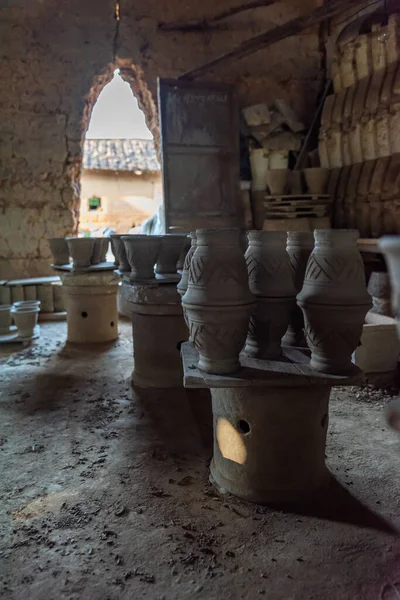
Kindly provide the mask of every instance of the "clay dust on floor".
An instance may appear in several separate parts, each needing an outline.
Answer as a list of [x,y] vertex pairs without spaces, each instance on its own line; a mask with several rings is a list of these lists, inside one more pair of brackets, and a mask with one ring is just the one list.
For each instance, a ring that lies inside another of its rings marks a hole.
[[208,482],[208,467],[212,452],[210,403],[207,391],[132,391],[129,378],[132,368],[131,326],[126,322],[120,323],[121,337],[115,344],[85,347],[66,345],[66,323],[42,324],[40,341],[29,347],[12,352],[2,350],[0,366],[0,597],[21,600],[85,599],[92,600],[149,598],[154,599],[252,599],[265,596],[268,600],[397,600],[400,596],[400,441],[385,423],[383,407],[387,397],[357,388],[335,392],[331,402],[327,460],[336,481],[321,502],[295,512],[245,504],[229,496],[220,497]]

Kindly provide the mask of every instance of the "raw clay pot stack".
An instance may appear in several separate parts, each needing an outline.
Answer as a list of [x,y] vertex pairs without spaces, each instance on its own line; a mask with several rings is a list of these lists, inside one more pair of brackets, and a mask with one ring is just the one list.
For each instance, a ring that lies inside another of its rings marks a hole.
[[[287,250],[293,270],[294,282],[297,294],[302,290],[307,263],[310,255],[314,247],[314,237],[312,232],[290,232],[289,230],[287,240]],[[305,347],[306,345],[304,334],[304,318],[300,307],[296,304],[292,310],[289,327],[282,341],[284,345]]]
[[240,368],[239,354],[245,342],[250,316],[254,308],[254,299],[249,289],[246,263],[240,247],[240,230],[232,229],[200,229],[196,231],[197,245],[190,264],[188,287],[182,299],[182,305],[187,314],[191,339],[199,353],[199,368],[208,373],[221,374],[233,373]]
[[349,373],[353,366],[351,360],[352,354],[359,343],[365,316],[372,305],[370,297],[366,289],[363,261],[357,248],[358,230],[314,230],[315,247],[308,261],[303,287],[297,298],[304,315],[307,344],[311,350],[311,367],[316,370],[331,374],[343,375]]
[[291,312],[295,304],[296,289],[289,255],[286,250],[286,232],[249,231],[248,235],[249,245],[245,255],[248,271],[250,290],[256,298],[256,308],[250,319],[248,334],[244,351],[246,355],[254,358],[271,359],[279,358],[281,354],[281,340],[288,327]]

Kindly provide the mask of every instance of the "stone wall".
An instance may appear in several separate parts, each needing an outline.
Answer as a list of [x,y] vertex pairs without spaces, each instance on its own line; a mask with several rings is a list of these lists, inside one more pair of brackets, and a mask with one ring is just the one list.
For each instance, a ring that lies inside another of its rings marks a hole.
[[[49,253],[46,238],[74,232],[79,218],[79,183],[82,137],[89,121],[91,109],[101,89],[110,79],[115,65],[122,67],[121,74],[131,85],[146,115],[149,126],[157,136],[157,118],[155,106],[157,76],[175,77],[230,49],[243,40],[309,11],[318,4],[318,0],[285,0],[272,6],[245,12],[226,21],[228,29],[202,33],[161,32],[157,29],[160,22],[204,18],[236,4],[231,0],[210,1],[152,0],[121,0],[119,28],[115,19],[115,3],[111,0],[74,0],[29,2],[9,0],[0,11],[0,279],[48,274]],[[221,65],[205,78],[237,83],[241,105],[271,99],[278,95],[288,100],[306,122],[310,121],[323,76],[319,29],[315,28],[238,61]]]

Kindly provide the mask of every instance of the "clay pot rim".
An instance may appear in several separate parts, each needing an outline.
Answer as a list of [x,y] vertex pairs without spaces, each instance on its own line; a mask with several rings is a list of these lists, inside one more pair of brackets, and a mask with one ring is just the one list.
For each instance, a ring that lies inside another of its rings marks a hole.
[[8,310],[10,310],[8,311],[12,310],[13,306],[14,305],[8,304],[6,305],[0,305],[0,312]]
[[94,242],[96,238],[82,237],[69,237],[65,238],[67,242],[77,242],[82,243]]
[[240,243],[240,228],[230,228],[218,229],[214,228],[210,229],[202,228],[204,229],[196,229],[196,235],[197,247],[213,245],[220,247],[239,247]]
[[133,237],[127,236],[121,236],[121,240],[124,242],[129,242],[133,241],[142,242],[158,242],[161,240],[156,236],[149,236],[146,235],[142,236],[131,236]]
[[39,300],[25,300],[23,301],[18,301],[14,302],[12,306],[19,307],[33,305],[37,305],[37,306],[41,305],[41,301]]
[[24,307],[13,307],[11,310],[12,313],[23,314],[29,314],[36,313],[40,312],[40,307],[38,306],[28,306]]

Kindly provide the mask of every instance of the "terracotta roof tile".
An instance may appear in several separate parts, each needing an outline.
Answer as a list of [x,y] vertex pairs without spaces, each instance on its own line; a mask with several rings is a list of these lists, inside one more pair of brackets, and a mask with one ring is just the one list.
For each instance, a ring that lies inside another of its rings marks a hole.
[[122,171],[131,171],[156,172],[160,171],[160,165],[158,161],[153,140],[133,139],[86,139],[84,144],[83,161],[83,168],[88,169]]

